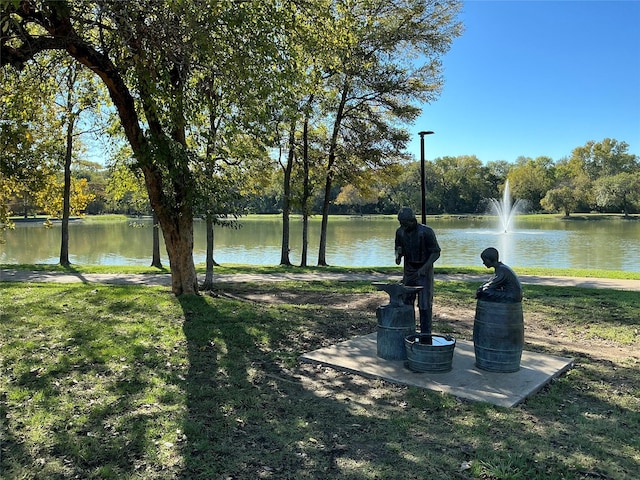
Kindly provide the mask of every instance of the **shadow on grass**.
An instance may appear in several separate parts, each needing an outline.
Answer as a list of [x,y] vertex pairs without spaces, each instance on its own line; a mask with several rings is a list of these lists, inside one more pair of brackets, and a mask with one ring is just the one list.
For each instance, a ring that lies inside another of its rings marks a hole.
[[[179,373],[166,369],[166,350],[152,343],[161,336],[149,330],[145,320],[150,306],[129,287],[90,287],[75,284],[67,286],[29,285],[30,294],[18,294],[15,302],[16,308],[5,309],[0,317],[0,340],[3,344],[2,381],[2,420],[0,468],[2,478],[60,479],[65,478],[124,478],[146,471],[161,471],[165,467],[149,453],[157,449],[155,434],[161,430],[157,425],[165,420],[162,404],[177,403],[177,397],[169,398],[180,386]],[[154,392],[154,383],[161,376],[166,387],[162,392]],[[164,319],[163,328],[167,328],[171,322]]]
[[[633,478],[640,449],[640,417],[637,400],[639,382],[637,364],[599,361],[587,355],[579,357],[575,368],[517,408],[509,409],[462,401],[434,392],[398,386],[296,362],[299,354],[374,330],[374,312],[351,312],[324,305],[266,305],[220,297],[174,297],[160,289],[75,285],[19,286],[8,284],[0,286],[4,309],[0,322],[2,348],[0,413],[3,420],[0,468],[4,477],[40,479],[86,478],[197,479],[333,479],[568,478]],[[546,302],[564,306],[547,294]],[[460,471],[466,461],[472,468]]]
[[[291,352],[296,350],[297,336],[302,335],[301,322],[313,320],[295,317],[305,313],[292,310],[275,310],[240,302],[210,302],[201,296],[180,299],[185,315],[184,330],[188,345],[190,367],[187,382],[187,412],[184,431],[189,440],[183,445],[184,469],[180,479],[232,478],[237,479],[274,478],[283,479],[348,478],[393,478],[394,465],[405,461],[401,448],[402,436],[411,423],[410,419],[381,418],[367,412],[367,405],[358,400],[368,397],[374,381],[350,385],[349,378],[340,376],[322,386],[322,395],[311,388],[294,368],[288,368]],[[417,458],[412,463],[431,478],[449,478],[440,470]],[[335,397],[344,395],[347,400],[339,402]],[[290,322],[288,332],[285,323]]]
[[[465,402],[437,393],[362,379],[346,374],[322,375],[314,381],[304,377],[311,369],[296,364],[296,355],[356,335],[346,327],[355,319],[331,318],[336,312],[310,308],[269,308],[248,302],[212,301],[204,296],[180,299],[185,316],[184,330],[188,345],[190,367],[187,382],[187,410],[184,429],[188,439],[183,446],[184,468],[181,479],[229,478],[238,479],[273,478],[283,479],[342,478],[515,478],[632,478],[633,462],[628,452],[638,452],[637,441],[628,433],[640,431],[640,416],[619,398],[632,398],[638,374],[634,369],[602,364],[580,366],[515,409],[502,409],[486,404]],[[596,391],[610,373],[620,377],[615,383],[621,397]],[[473,470],[462,472],[460,466],[471,461]]]

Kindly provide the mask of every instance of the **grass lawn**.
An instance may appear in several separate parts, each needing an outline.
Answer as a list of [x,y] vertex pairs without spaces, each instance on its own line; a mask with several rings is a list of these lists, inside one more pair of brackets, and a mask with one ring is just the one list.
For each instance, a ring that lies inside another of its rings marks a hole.
[[[301,479],[638,479],[640,470],[640,360],[638,356],[640,305],[638,292],[526,286],[525,318],[536,339],[526,348],[577,359],[574,368],[517,407],[510,409],[464,401],[448,395],[386,383],[298,362],[299,354],[376,330],[374,310],[338,308],[336,304],[368,298],[386,300],[386,295],[364,282],[289,282],[283,283],[226,285],[217,292],[178,299],[161,287],[0,283],[0,479],[204,479],[208,480]],[[467,311],[473,307],[475,286],[461,282],[437,282],[435,305]],[[436,331],[448,330],[468,339],[471,332],[452,321],[436,318]],[[278,303],[247,300],[248,293],[278,298]],[[294,295],[320,298],[320,303],[294,302]],[[529,321],[526,312],[537,312]],[[547,331],[549,341],[539,340]]]

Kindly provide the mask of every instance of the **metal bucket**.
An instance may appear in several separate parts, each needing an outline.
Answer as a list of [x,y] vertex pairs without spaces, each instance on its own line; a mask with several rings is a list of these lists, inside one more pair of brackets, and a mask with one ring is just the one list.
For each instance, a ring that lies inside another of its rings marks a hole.
[[501,303],[478,300],[477,303],[474,323],[473,338],[476,362],[476,367],[483,370],[506,373],[519,371],[524,341],[524,328],[522,303]]
[[408,335],[415,333],[416,330],[414,306],[410,305],[386,305],[380,307],[375,311],[378,319],[377,340],[377,356],[387,360],[406,360],[406,354],[404,344],[404,338]]
[[407,358],[407,366],[410,370],[418,372],[433,372],[438,373],[447,372],[452,369],[452,361],[456,340],[450,336],[446,336],[427,334],[415,334],[405,337],[404,341]]

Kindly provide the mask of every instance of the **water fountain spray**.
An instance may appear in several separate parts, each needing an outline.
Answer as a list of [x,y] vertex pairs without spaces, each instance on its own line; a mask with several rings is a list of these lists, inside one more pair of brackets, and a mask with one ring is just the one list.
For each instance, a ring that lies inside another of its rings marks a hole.
[[498,218],[500,230],[505,233],[511,231],[514,216],[517,214],[522,202],[518,199],[512,203],[508,178],[505,183],[505,185],[502,200],[494,199],[490,199],[491,204],[494,211]]

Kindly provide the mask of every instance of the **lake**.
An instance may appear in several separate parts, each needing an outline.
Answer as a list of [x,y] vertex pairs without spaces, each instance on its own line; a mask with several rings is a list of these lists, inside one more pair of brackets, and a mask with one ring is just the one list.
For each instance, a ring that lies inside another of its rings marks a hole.
[[[499,231],[495,217],[428,218],[427,222],[435,231],[443,253],[435,266],[481,266],[480,253],[486,247],[493,246],[500,251],[501,259],[513,267],[541,267],[619,270],[640,272],[640,221],[617,218],[585,221],[579,220],[567,221],[555,216],[516,218],[514,230],[508,233]],[[152,231],[150,219],[131,219],[127,221],[96,222],[79,220],[70,223],[70,262],[77,264],[120,265],[150,265],[152,249]],[[333,266],[394,266],[394,236],[398,223],[394,216],[332,216],[329,220],[326,259]],[[216,227],[214,257],[219,264],[277,265],[280,261],[281,219],[271,216],[250,216],[241,219],[242,227],[238,230]],[[48,229],[43,228],[41,221],[17,222],[15,230],[4,232],[6,244],[0,244],[0,263],[58,263],[61,229],[59,223]],[[301,257],[301,217],[292,217],[290,261],[298,265]],[[310,220],[308,265],[317,264],[320,223],[319,216]],[[194,227],[195,236],[194,259],[196,263],[204,263],[206,250],[205,223],[197,220]],[[162,243],[163,264],[168,265],[165,249]]]

